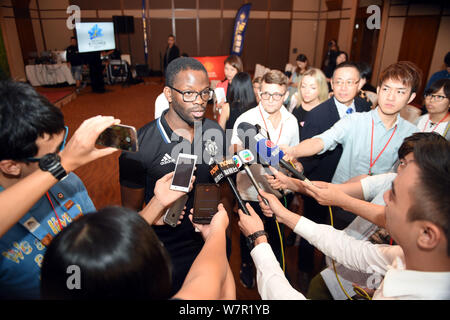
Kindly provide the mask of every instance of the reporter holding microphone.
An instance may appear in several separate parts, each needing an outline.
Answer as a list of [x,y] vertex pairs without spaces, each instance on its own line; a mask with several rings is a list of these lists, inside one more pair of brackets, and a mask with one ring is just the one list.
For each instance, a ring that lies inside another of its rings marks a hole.
[[[260,200],[260,205],[265,215],[270,216],[275,215],[279,221],[287,226],[329,257],[348,268],[361,272],[374,271],[379,272],[378,276],[384,277],[374,292],[373,299],[391,299],[395,300],[416,299],[450,299],[450,241],[448,237],[449,221],[449,205],[445,187],[449,182],[448,172],[450,168],[450,144],[446,141],[420,141],[414,147],[414,161],[408,164],[395,179],[391,189],[384,193],[386,229],[398,245],[391,246],[372,244],[367,241],[353,239],[344,232],[327,225],[315,223],[286,209],[274,196],[261,190],[261,195],[269,201],[269,207]],[[255,239],[255,246],[251,253],[258,271],[257,277],[258,289],[262,299],[305,299],[304,295],[292,288],[278,264],[263,235]],[[262,228],[260,219],[250,207],[250,216],[239,213],[241,230],[247,237]]]
[[[244,113],[236,119],[234,126],[231,140],[230,153],[234,153],[248,148],[254,152],[256,157],[256,153],[247,143],[257,143],[254,139],[254,133],[244,132],[244,138],[240,133],[240,124],[247,123],[253,126],[257,124],[267,132],[269,136],[269,140],[276,144],[285,144],[293,147],[299,143],[299,137],[297,121],[295,117],[282,105],[289,93],[287,89],[288,79],[281,71],[276,70],[272,70],[263,76],[259,93],[258,94],[261,99],[258,105]],[[279,235],[275,221],[264,217],[258,205],[258,193],[246,173],[241,172],[237,174],[236,182],[237,188],[243,200],[251,203],[253,208],[260,214],[265,223],[265,229],[268,234],[269,240],[278,259],[282,260]],[[242,236],[240,240],[241,254],[241,264],[240,279],[242,284],[247,288],[252,288],[255,282],[254,277],[253,264],[249,252],[246,239]],[[253,164],[249,167],[259,184],[265,184],[265,180],[263,176],[266,172],[261,164]],[[266,191],[271,191],[271,187],[267,187]]]

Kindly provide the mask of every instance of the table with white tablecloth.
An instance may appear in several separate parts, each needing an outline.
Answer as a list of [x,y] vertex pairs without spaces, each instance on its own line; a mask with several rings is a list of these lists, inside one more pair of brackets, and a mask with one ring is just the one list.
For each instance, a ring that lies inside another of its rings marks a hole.
[[54,85],[59,84],[66,82],[70,85],[75,84],[75,81],[73,77],[70,69],[67,64],[63,63],[61,64],[46,64],[28,65],[25,67],[26,71],[26,75],[28,80],[32,86]]

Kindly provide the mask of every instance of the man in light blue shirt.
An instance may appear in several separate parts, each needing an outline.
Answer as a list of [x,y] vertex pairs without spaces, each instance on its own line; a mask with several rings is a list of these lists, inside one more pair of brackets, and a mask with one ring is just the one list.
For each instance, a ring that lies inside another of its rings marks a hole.
[[[381,75],[377,89],[379,107],[369,112],[352,114],[338,121],[328,130],[310,139],[305,140],[293,147],[282,146],[283,151],[291,158],[305,157],[323,153],[328,150],[332,150],[340,143],[343,148],[343,152],[332,180],[333,183],[342,183],[353,177],[364,174],[378,174],[390,171],[397,158],[397,151],[404,139],[418,130],[415,126],[401,118],[399,114],[402,109],[415,98],[417,89],[420,83],[421,74],[415,65],[409,62],[398,62],[387,67]],[[354,215],[345,222],[341,227],[345,227],[353,220]]]
[[334,149],[338,144],[342,144],[343,148],[343,152],[332,180],[332,183],[343,183],[355,176],[363,174],[378,174],[387,172],[390,170],[397,159],[397,151],[404,139],[417,131],[417,127],[397,115],[395,123],[390,127],[386,127],[380,116],[380,107],[369,112],[352,114],[338,121],[333,127],[321,134],[314,137],[313,139],[321,139],[323,143],[323,148],[318,154]]

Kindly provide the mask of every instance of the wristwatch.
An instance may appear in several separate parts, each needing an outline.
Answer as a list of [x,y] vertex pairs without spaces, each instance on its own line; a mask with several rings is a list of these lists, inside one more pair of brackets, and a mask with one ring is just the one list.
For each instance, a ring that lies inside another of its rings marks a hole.
[[262,230],[255,232],[254,233],[249,235],[248,238],[253,246],[257,238],[265,235],[268,239],[268,235],[266,231]]
[[57,180],[61,180],[65,178],[67,175],[67,173],[61,164],[61,160],[59,156],[55,153],[51,153],[44,155],[39,161],[39,166],[41,170],[50,172]]

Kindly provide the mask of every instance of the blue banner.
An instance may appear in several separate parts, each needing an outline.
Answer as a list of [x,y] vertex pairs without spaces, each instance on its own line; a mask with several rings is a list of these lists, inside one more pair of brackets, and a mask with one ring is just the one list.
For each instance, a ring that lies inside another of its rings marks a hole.
[[231,50],[231,55],[236,55],[240,56],[243,49],[243,45],[244,37],[247,25],[251,7],[251,3],[243,5],[239,10],[236,16],[235,21],[234,28],[232,45]]
[[142,0],[142,14],[143,30],[144,42],[144,46],[145,64],[149,63],[148,62],[148,50],[147,39],[147,35],[146,16],[146,7],[145,0]]

